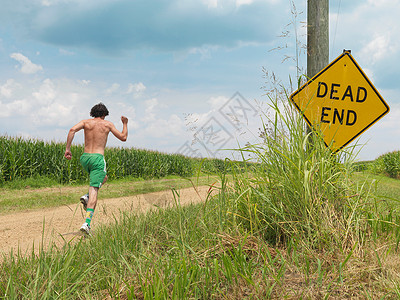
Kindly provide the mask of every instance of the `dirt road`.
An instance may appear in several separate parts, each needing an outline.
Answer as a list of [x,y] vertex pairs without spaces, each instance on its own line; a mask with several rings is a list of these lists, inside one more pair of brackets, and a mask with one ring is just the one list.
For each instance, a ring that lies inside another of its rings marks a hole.
[[[40,243],[45,247],[52,241],[60,245],[76,237],[76,234],[84,221],[84,212],[78,199],[76,204],[72,205],[40,210],[30,211],[7,215],[0,216],[0,255],[10,253],[11,249],[15,251],[19,249],[24,253],[31,254],[33,246],[37,254]],[[175,201],[171,190],[126,197],[107,199],[99,199],[91,226],[94,233],[98,224],[106,224],[114,221],[114,216],[118,218],[119,214],[123,211],[144,212],[154,209],[159,209],[174,205]],[[197,187],[197,191],[192,187],[178,190],[180,202],[183,205],[200,202],[206,199],[209,186]]]

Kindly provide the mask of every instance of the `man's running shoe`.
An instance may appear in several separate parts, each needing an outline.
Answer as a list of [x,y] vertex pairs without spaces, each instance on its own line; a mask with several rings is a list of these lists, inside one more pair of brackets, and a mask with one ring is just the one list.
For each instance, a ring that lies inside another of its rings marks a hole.
[[86,222],[81,226],[80,231],[87,235],[90,235],[90,227]]
[[82,204],[85,211],[87,210],[87,206],[89,199],[89,194],[86,194],[80,197],[80,201]]

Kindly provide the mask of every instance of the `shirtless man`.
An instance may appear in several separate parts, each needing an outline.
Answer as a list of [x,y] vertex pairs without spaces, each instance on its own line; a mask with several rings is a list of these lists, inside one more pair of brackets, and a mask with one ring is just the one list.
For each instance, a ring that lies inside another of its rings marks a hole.
[[107,108],[102,102],[92,107],[90,115],[94,119],[87,119],[81,121],[70,129],[67,138],[66,150],[64,155],[66,159],[71,160],[72,156],[70,148],[76,132],[84,128],[84,137],[85,143],[83,155],[79,158],[83,167],[89,174],[90,178],[89,193],[81,197],[81,201],[86,211],[86,222],[81,226],[80,231],[88,235],[90,234],[90,225],[97,202],[98,189],[107,181],[106,168],[106,163],[104,159],[104,153],[109,133],[112,132],[115,137],[122,141],[126,141],[128,134],[127,124],[129,119],[121,115],[121,120],[123,124],[123,128],[122,132],[118,131],[112,122],[104,120],[109,113]]

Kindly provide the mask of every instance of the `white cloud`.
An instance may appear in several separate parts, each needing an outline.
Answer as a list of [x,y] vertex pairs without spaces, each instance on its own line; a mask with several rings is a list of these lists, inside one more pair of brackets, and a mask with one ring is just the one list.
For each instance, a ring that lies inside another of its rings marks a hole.
[[142,121],[147,122],[145,123],[151,122],[155,120],[155,109],[158,105],[158,100],[155,98],[151,98],[153,99],[146,100],[145,103],[146,108],[144,118],[143,116]]
[[120,84],[116,83],[113,83],[111,87],[106,90],[106,91],[107,94],[111,94],[115,92],[120,88]]
[[372,69],[368,68],[363,68],[364,73],[365,73],[368,78],[372,83],[375,82],[375,77],[373,72]]
[[188,114],[185,118],[185,124],[189,131],[194,132],[198,130],[201,126],[209,120],[213,113],[213,110],[207,111],[209,112],[198,114],[200,113],[196,113]]
[[95,104],[93,99],[98,98],[96,87],[89,88],[86,86],[81,84],[81,81],[74,81],[66,79],[54,80],[46,79],[40,87],[35,96],[39,101],[30,112],[29,117],[33,125],[38,127],[49,126],[46,130],[49,131],[53,131],[60,126],[70,127],[75,124],[81,119],[84,119],[89,117],[90,108]]
[[210,8],[216,8],[218,5],[218,0],[203,0],[203,3],[207,5],[209,9]]
[[376,35],[366,46],[362,48],[360,55],[366,60],[370,59],[373,63],[375,63],[391,54],[395,52],[396,50],[395,46],[394,46],[391,38],[390,33],[388,33],[384,35]]
[[48,0],[42,0],[42,5],[47,7],[52,5],[53,3],[54,5],[54,1]]
[[69,127],[76,123],[81,119],[89,117],[89,112],[94,99],[98,98],[101,89],[83,84],[81,80],[58,79],[50,79],[48,78],[42,81],[26,81],[22,83],[11,80],[0,86],[0,115],[3,119],[1,125],[3,131],[10,132],[7,119],[11,117],[16,124],[11,132],[26,131],[29,129],[31,133],[35,132],[38,136],[42,135],[47,137],[54,136],[54,129],[60,126],[65,126]]
[[255,1],[253,0],[236,0],[236,6],[238,7],[242,5],[249,5],[253,3]]
[[15,116],[19,116],[27,114],[31,108],[31,104],[26,100],[16,100],[9,103],[2,103],[0,100],[0,117],[7,118],[5,117]]
[[400,116],[400,104],[396,103],[395,104],[391,104],[389,114],[387,115],[379,121],[382,128],[388,129],[395,130],[397,134],[400,134],[399,120]]
[[61,48],[60,47],[59,52],[61,55],[70,56],[75,55],[75,52],[69,51]]
[[13,96],[14,90],[21,87],[21,85],[17,83],[16,83],[14,79],[8,79],[4,85],[0,86],[0,95],[6,98],[10,98]]
[[361,3],[350,10],[342,10],[338,16],[331,15],[332,21],[336,23],[332,27],[331,38],[334,42],[333,47],[340,49],[351,49],[356,59],[360,56],[362,65],[371,65],[396,60],[400,50],[400,43],[398,37],[400,33],[400,28],[396,12],[400,11],[400,1],[384,0],[370,0]]
[[50,79],[46,79],[42,82],[44,83],[39,87],[39,91],[35,92],[32,93],[33,97],[37,100],[40,105],[47,105],[51,104],[56,97],[57,95],[54,84]]
[[155,98],[150,99],[145,101],[146,107],[146,112],[150,112],[154,110],[154,109],[158,104],[158,100]]
[[191,48],[187,51],[179,52],[174,53],[174,57],[176,61],[182,61],[182,60],[187,58],[188,54],[193,55],[200,55],[201,59],[205,60],[206,59],[211,59],[212,57],[212,52],[217,50],[220,47],[207,45],[203,45],[200,47]]
[[42,6],[48,7],[64,3],[66,3],[64,4],[76,2],[78,5],[80,0],[42,0],[41,2]]
[[[61,103],[61,101],[57,101],[59,102],[54,102],[49,105],[40,107],[40,108],[36,113],[34,117],[36,119],[37,123],[41,125],[41,126],[46,125],[50,125],[54,126],[56,125],[60,126],[61,125],[68,126],[68,125],[72,126],[73,124],[70,123],[69,120],[72,116],[72,108],[74,107],[68,105],[68,103]],[[77,123],[78,119],[77,121],[74,123]]]
[[144,130],[145,137],[156,138],[167,138],[173,136],[178,136],[182,137],[183,135],[187,134],[186,131],[183,120],[181,120],[177,115],[173,114],[167,119],[157,119],[150,123],[148,125]]
[[[91,107],[95,104],[96,100],[104,96],[102,90],[96,82],[89,84],[89,81],[65,79],[52,79],[48,78],[41,81],[34,80],[21,82],[10,79],[0,85],[0,126],[3,132],[12,133],[23,131],[33,133],[38,137],[51,139],[60,138],[55,132],[62,127],[66,127],[62,130],[67,130],[81,119],[89,118],[89,114]],[[133,107],[123,103],[123,99],[117,100],[117,102],[113,100],[112,104],[109,104],[110,113],[120,125],[120,116],[125,115],[130,119],[129,128],[137,128],[138,124],[134,121],[135,111]],[[9,127],[9,123],[8,118],[11,118],[16,124],[13,128]]]
[[224,96],[219,96],[215,97],[211,97],[207,102],[208,103],[211,105],[211,108],[216,109],[220,109],[223,105],[229,101],[229,98]]
[[128,94],[135,93],[139,94],[143,93],[146,89],[146,87],[142,82],[138,82],[140,83],[129,84],[127,92]]
[[20,63],[20,71],[25,74],[33,74],[43,70],[43,67],[40,65],[35,64],[31,62],[28,58],[20,53],[13,53],[9,56],[12,58],[16,60]]

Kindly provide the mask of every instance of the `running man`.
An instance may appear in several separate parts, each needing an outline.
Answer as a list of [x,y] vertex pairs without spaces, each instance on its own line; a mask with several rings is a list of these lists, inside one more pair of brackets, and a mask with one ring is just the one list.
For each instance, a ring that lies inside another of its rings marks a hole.
[[104,159],[104,153],[109,133],[112,132],[115,137],[122,141],[126,141],[128,134],[127,124],[129,119],[121,115],[121,120],[123,124],[123,128],[122,132],[118,131],[112,122],[104,120],[106,116],[110,114],[104,103],[99,103],[92,107],[90,114],[93,119],[82,120],[71,128],[68,133],[65,153],[64,155],[66,159],[71,160],[72,156],[70,148],[76,132],[84,128],[84,138],[85,142],[83,155],[79,158],[83,167],[89,174],[90,180],[89,189],[89,193],[81,197],[81,201],[86,211],[86,222],[81,226],[80,231],[88,235],[90,234],[90,225],[97,202],[98,190],[107,181],[106,168],[106,163]]

